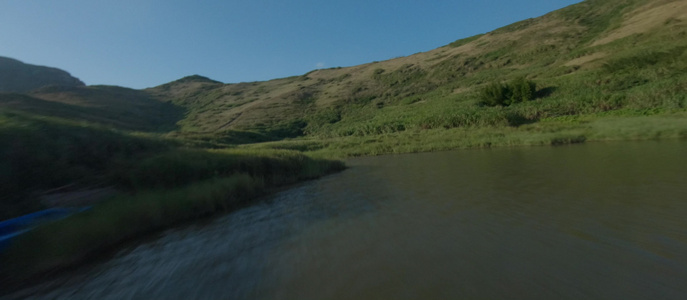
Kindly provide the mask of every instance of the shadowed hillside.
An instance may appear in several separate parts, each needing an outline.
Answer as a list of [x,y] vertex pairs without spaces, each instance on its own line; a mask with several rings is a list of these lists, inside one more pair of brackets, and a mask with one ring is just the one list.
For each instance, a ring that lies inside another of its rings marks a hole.
[[145,92],[121,87],[111,86],[68,87],[56,86],[50,86],[39,89],[27,94],[0,93],[0,107],[45,116],[57,117],[71,120],[82,121],[111,126],[116,128],[141,131],[164,132],[174,130],[177,122],[183,118],[184,110],[171,104],[158,101]]
[[65,71],[55,68],[31,65],[10,58],[0,57],[0,92],[27,92],[39,88],[52,85],[63,86],[85,86],[78,78],[73,77]]

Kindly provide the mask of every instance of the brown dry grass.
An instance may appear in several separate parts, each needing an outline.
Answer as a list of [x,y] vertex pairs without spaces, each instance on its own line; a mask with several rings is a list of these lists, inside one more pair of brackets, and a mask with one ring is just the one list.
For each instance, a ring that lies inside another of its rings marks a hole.
[[594,42],[591,46],[596,46],[606,44],[614,41],[623,38],[636,34],[647,32],[660,26],[665,24],[666,20],[687,20],[687,1],[655,1],[635,10],[627,16],[627,18],[620,27],[610,32]]

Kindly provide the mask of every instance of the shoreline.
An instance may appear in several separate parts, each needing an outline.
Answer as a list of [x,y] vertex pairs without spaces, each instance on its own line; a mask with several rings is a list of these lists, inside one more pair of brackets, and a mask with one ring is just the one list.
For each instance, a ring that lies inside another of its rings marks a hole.
[[[566,123],[559,128],[560,122],[526,125],[516,128],[461,128],[403,132],[383,135],[342,138],[334,140],[298,139],[242,146],[246,150],[261,153],[280,153],[275,161],[253,161],[247,160],[240,164],[242,172],[254,172],[257,167],[263,174],[233,173],[232,177],[223,177],[197,181],[180,188],[160,188],[143,192],[134,196],[123,196],[102,204],[127,202],[135,208],[117,212],[121,215],[126,215],[128,211],[140,211],[139,220],[154,220],[159,223],[151,225],[146,222],[133,233],[124,233],[113,241],[98,239],[99,234],[89,237],[96,240],[95,247],[88,248],[85,252],[79,252],[70,259],[54,260],[50,264],[40,260],[42,254],[5,255],[6,261],[19,257],[34,268],[25,270],[23,276],[0,276],[3,288],[9,286],[15,291],[42,281],[55,275],[86,264],[91,260],[96,260],[126,244],[163,230],[209,218],[224,213],[229,213],[274,193],[301,182],[337,172],[345,168],[342,162],[329,159],[335,157],[342,159],[383,155],[405,154],[474,149],[543,146],[562,146],[579,143],[654,140],[682,140],[687,138],[687,114],[681,112],[670,115],[604,118],[589,121]],[[172,194],[189,195],[203,194],[210,187],[219,185],[214,181],[229,180],[235,176],[243,177],[241,185],[214,193],[209,191],[210,200],[200,200],[207,207],[197,207],[198,200],[189,201],[181,208],[171,209],[164,207]],[[152,197],[160,193],[164,199],[153,199],[146,205],[130,199]],[[185,212],[171,221],[161,217],[166,213],[174,214],[175,210]],[[314,143],[320,146],[304,153],[295,151],[304,146],[311,147]],[[17,249],[42,248],[30,246],[33,242],[29,239]],[[50,232],[43,232],[43,236],[51,236],[62,229],[57,228]],[[269,165],[284,163],[289,166],[275,169]],[[295,161],[283,162],[283,155]],[[300,174],[289,173],[294,167]],[[145,173],[141,175],[152,176],[156,173]],[[46,245],[59,244],[53,240]],[[546,128],[558,128],[554,131],[547,131]],[[32,263],[31,259],[38,259],[37,263]],[[273,176],[266,181],[266,175]],[[620,126],[627,123],[633,126]],[[111,232],[111,228],[103,232]]]
[[162,231],[237,210],[295,184],[322,177],[345,169],[345,165],[340,161],[311,159],[299,154],[299,171],[291,174],[286,170],[281,174],[271,174],[271,178],[243,173],[237,173],[228,177],[210,179],[171,189],[148,190],[132,196],[120,195],[95,206],[90,210],[52,223],[48,226],[41,226],[17,238],[0,257],[3,267],[0,271],[1,294],[8,294],[50,279],[57,275],[88,263],[116,250],[129,243]]
[[244,145],[240,146],[247,150],[290,150],[303,151],[314,157],[341,159],[392,154],[417,153],[483,148],[546,146],[560,146],[579,143],[613,141],[687,139],[687,110],[682,109],[665,114],[634,116],[611,116],[599,117],[583,115],[560,119],[554,119],[516,127],[461,127],[445,129],[432,129],[426,130],[416,129],[378,135],[312,138],[306,138]]

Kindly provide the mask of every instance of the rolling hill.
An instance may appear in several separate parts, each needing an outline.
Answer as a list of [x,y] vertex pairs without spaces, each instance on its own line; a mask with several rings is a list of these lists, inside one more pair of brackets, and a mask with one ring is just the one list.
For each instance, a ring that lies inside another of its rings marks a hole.
[[42,116],[62,118],[68,120],[82,121],[127,130],[153,132],[168,132],[176,129],[176,123],[184,117],[184,110],[171,104],[158,101],[146,92],[115,86],[84,86],[80,87],[58,86],[47,86],[25,94],[11,93],[0,94],[0,108],[15,110]]
[[39,88],[52,85],[65,86],[85,86],[78,78],[71,76],[68,72],[55,68],[26,64],[17,60],[5,57],[0,57],[0,92],[27,92]]

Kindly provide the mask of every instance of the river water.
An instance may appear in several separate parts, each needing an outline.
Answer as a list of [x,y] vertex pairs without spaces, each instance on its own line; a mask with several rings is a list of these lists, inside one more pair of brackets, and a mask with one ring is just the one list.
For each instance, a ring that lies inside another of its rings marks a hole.
[[687,141],[663,141],[586,144],[573,146],[478,150],[373,157],[350,160],[346,171],[281,192],[255,205],[204,223],[166,231],[153,239],[123,250],[113,258],[19,292],[8,297],[47,299],[480,299],[687,299]]

